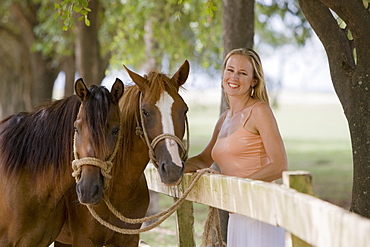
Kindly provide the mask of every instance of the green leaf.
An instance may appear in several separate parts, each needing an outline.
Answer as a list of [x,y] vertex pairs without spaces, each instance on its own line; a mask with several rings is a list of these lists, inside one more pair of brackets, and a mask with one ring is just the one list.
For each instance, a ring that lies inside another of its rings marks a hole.
[[88,5],[88,1],[86,0],[81,0],[80,3],[81,3],[83,7],[87,7]]
[[74,5],[73,8],[74,11],[78,13],[81,12],[82,8],[80,6]]
[[87,15],[85,15],[85,24],[86,26],[90,26],[90,22],[87,17]]

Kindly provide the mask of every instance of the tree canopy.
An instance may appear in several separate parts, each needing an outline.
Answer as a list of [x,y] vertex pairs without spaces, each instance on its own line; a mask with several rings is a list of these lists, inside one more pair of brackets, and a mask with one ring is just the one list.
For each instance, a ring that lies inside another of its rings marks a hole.
[[[192,0],[171,0],[167,1],[133,0],[111,0],[102,2],[103,6],[101,14],[103,18],[99,32],[99,38],[102,45],[102,52],[112,51],[111,65],[121,66],[122,63],[131,64],[137,67],[142,66],[147,57],[151,56],[158,60],[157,65],[166,55],[170,60],[170,66],[182,62],[183,58],[189,58],[206,68],[210,66],[219,68],[223,57],[222,34],[222,10],[221,1],[207,0],[196,1]],[[294,0],[282,0],[270,1],[262,0],[256,2],[256,47],[262,45],[279,46],[287,44],[304,44],[305,40],[311,35],[308,23],[299,10],[298,3]],[[83,20],[88,27],[90,24],[89,15],[91,11],[86,0],[65,0],[60,3],[54,3],[55,11],[54,18],[63,22],[63,30],[74,29],[76,22]],[[153,55],[146,52],[151,45],[154,49],[150,51]],[[44,11],[50,11],[50,5],[45,1],[48,6]],[[60,24],[55,26],[60,29]],[[149,38],[151,42],[147,43]]]

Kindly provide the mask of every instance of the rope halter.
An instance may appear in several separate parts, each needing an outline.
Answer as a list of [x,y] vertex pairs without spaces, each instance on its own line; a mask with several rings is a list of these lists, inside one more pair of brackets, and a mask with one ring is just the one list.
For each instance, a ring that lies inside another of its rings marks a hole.
[[[77,151],[76,146],[77,133],[75,131],[73,144],[74,154],[74,159],[72,162],[72,168],[73,170],[72,175],[75,179],[77,184],[79,182],[81,178],[82,166],[85,165],[90,165],[98,167],[101,169],[101,174],[103,175],[104,179],[104,189],[107,189],[109,185],[110,180],[112,177],[112,175],[110,175],[111,170],[113,166],[113,160],[115,157],[117,153],[122,137],[121,130],[121,125],[120,127],[121,120],[120,121],[119,126],[120,126],[118,133],[118,139],[117,139],[113,153],[108,157],[108,159],[104,161],[100,159],[93,157],[87,157],[79,158]],[[82,104],[81,104],[78,115],[79,115],[82,108]]]
[[174,141],[179,145],[182,150],[184,156],[180,159],[185,163],[188,157],[189,145],[189,127],[187,117],[185,116],[186,138],[186,147],[184,144],[182,140],[175,135],[174,135],[167,133],[163,133],[157,136],[150,142],[145,125],[144,120],[143,112],[141,111],[142,107],[142,94],[140,91],[139,102],[139,107],[140,125],[138,119],[136,119],[137,123],[136,131],[136,135],[139,135],[143,140],[143,136],[149,150],[149,157],[152,163],[158,168],[158,163],[157,159],[155,155],[154,149],[159,142],[166,139],[170,139]]

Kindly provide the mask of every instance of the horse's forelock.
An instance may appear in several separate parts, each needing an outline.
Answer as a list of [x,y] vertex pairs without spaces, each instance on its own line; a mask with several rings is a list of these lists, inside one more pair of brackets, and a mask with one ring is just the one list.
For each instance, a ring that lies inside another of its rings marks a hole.
[[105,127],[107,123],[109,115],[109,110],[113,101],[112,97],[110,93],[106,88],[102,87],[92,86],[90,89],[90,93],[88,97],[84,103],[84,109],[83,113],[86,120],[87,126],[91,134],[91,138],[90,143],[92,144],[94,151],[100,152],[95,155],[100,156],[106,152],[108,147],[104,137],[105,135]]
[[154,102],[158,101],[161,96],[164,92],[165,91],[170,91],[168,92],[177,91],[178,89],[178,84],[169,78],[166,74],[157,72],[158,71],[150,71],[147,76],[147,79],[149,87],[149,92],[151,93],[146,94],[146,99],[151,100],[155,101]]

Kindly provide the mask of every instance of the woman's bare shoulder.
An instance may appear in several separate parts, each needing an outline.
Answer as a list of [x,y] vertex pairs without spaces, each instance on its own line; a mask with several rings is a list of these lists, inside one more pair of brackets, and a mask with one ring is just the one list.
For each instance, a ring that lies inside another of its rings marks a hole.
[[271,111],[271,107],[265,102],[261,100],[256,100],[251,107],[253,107],[253,111]]
[[253,109],[251,115],[251,119],[253,119],[257,121],[258,122],[262,121],[262,122],[266,121],[270,121],[273,119],[275,119],[273,112],[270,106],[266,103],[262,101],[257,101],[253,107]]

